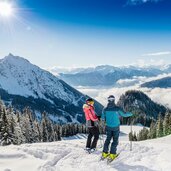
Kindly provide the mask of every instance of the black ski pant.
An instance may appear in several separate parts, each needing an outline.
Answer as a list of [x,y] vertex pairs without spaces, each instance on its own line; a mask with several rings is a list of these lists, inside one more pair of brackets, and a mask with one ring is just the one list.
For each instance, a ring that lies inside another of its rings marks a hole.
[[86,148],[92,148],[90,149],[96,148],[99,137],[100,132],[99,134],[99,128],[95,126],[94,127],[90,127],[88,128],[89,132],[87,140]]

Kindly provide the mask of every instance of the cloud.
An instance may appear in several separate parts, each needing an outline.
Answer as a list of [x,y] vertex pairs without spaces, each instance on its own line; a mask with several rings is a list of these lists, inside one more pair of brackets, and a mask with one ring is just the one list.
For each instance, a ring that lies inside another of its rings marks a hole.
[[138,59],[134,65],[135,66],[142,68],[148,68],[148,67],[161,69],[167,65],[164,59],[157,60],[155,59],[151,59],[147,58],[149,59]]
[[157,2],[162,0],[128,0],[127,4],[130,5],[136,5],[143,4],[149,2]]
[[139,76],[135,76],[131,79],[122,79],[118,80],[116,85],[120,87],[135,86],[139,86],[144,83],[147,82],[148,82],[160,79],[167,77],[171,77],[171,73],[167,74],[164,74],[166,73],[160,75],[152,77]]
[[143,54],[142,56],[159,56],[170,55],[171,53],[171,51],[164,51],[160,52],[152,53]]
[[170,101],[171,93],[171,88],[163,89],[165,88],[156,88],[152,89],[148,88],[142,88],[138,86],[132,86],[128,87],[118,88],[94,89],[84,89],[84,92],[83,89],[79,89],[79,91],[81,91],[86,94],[94,98],[100,102],[104,105],[108,104],[107,103],[107,97],[112,94],[113,95],[115,95],[116,99],[116,101],[118,101],[121,95],[125,93],[126,91],[131,90],[140,90],[146,94],[154,101],[159,104],[161,104],[167,107],[171,108],[171,99]]
[[98,101],[104,105],[108,104],[107,103],[107,97],[110,95],[115,95],[116,99],[116,101],[118,101],[121,95],[125,93],[126,91],[131,90],[139,90],[143,92],[149,96],[152,100],[158,103],[168,107],[171,108],[171,99],[170,101],[171,93],[171,88],[148,88],[140,87],[140,84],[150,81],[162,78],[169,76],[171,76],[171,74],[163,74],[156,77],[146,78],[148,77],[135,77],[132,79],[119,80],[120,86],[124,86],[122,87],[104,88],[91,88],[77,87],[77,89],[81,92],[90,96],[94,98]]

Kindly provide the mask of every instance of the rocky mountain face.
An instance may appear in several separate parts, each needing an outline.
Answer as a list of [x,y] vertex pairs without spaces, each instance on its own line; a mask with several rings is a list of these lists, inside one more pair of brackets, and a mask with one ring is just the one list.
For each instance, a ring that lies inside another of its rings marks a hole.
[[[42,69],[37,66],[32,64],[27,60],[23,58],[10,54],[4,58],[0,60],[0,96],[6,103],[11,105],[20,110],[29,105],[37,117],[41,117],[40,113],[44,111],[48,112],[49,118],[55,122],[84,122],[84,116],[82,108],[83,103],[84,103],[87,96],[81,93],[60,79],[53,75],[49,72]],[[95,105],[97,112],[101,112],[103,106],[100,103],[96,102]]]

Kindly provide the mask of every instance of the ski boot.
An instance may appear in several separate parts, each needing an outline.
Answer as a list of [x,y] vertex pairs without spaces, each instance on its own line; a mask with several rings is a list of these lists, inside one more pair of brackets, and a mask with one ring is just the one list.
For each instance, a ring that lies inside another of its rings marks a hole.
[[117,158],[119,154],[110,154],[108,158],[107,159],[107,164],[111,163],[113,161]]
[[88,154],[89,152],[90,154],[91,148],[85,148],[85,150]]
[[90,149],[89,153],[93,153],[97,150],[95,148],[91,148],[93,149]]
[[109,158],[109,153],[102,152],[101,160],[105,160],[108,156]]

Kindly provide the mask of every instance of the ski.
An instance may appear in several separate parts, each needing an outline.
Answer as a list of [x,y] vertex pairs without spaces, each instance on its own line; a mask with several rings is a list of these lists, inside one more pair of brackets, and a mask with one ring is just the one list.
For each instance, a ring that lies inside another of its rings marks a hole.
[[103,161],[107,159],[108,158],[105,158],[101,156],[99,161]]
[[112,160],[111,158],[107,158],[107,165],[108,165],[117,159],[119,155],[119,153],[118,153],[115,159]]
[[84,149],[86,153],[90,154],[90,149]]
[[97,151],[98,150],[89,149],[85,149],[86,153],[91,154]]

